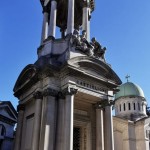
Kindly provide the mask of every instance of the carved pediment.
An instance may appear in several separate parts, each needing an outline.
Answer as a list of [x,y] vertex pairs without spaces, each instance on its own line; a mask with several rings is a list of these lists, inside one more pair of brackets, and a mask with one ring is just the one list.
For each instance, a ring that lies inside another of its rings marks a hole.
[[10,120],[14,122],[17,122],[17,113],[13,106],[12,105],[9,101],[1,101],[0,104],[0,112],[1,118],[8,118],[6,119]]
[[15,91],[13,92],[16,92],[26,86],[30,86],[28,85],[34,80],[35,83],[37,79],[38,68],[34,65],[30,64],[31,65],[27,65],[23,70],[19,76],[17,80],[13,90]]
[[69,65],[74,67],[85,74],[91,75],[92,76],[104,79],[105,81],[109,81],[108,80],[113,82],[118,85],[120,85],[122,83],[120,79],[117,75],[112,69],[109,65],[102,61],[95,59],[91,57],[81,56],[82,57],[77,57],[70,60],[68,62]]

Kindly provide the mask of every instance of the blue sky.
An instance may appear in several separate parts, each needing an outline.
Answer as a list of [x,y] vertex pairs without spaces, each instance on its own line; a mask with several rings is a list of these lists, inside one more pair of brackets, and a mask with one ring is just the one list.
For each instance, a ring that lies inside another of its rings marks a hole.
[[[96,37],[97,39],[102,45],[107,47],[106,56],[107,61],[118,75],[124,83],[126,81],[125,77],[128,73],[131,76],[129,80],[141,86],[144,92],[150,106],[150,68],[149,70],[150,62],[150,1],[148,0],[103,0],[96,0],[96,6],[95,10],[92,15],[91,24],[91,37]],[[39,0],[17,0],[13,1],[10,0],[6,1],[1,1],[0,4],[0,65],[1,63],[0,72],[0,100],[10,100],[16,108],[18,101],[13,95],[13,87],[19,75],[22,70],[27,64],[31,64],[35,62],[37,58],[37,49],[40,45],[41,30],[42,24],[42,11]]]

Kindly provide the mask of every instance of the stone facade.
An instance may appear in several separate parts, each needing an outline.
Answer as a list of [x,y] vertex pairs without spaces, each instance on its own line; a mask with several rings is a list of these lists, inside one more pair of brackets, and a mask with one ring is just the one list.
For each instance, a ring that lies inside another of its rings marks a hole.
[[17,121],[17,113],[13,106],[12,105],[9,101],[0,101],[0,149],[3,150],[13,150],[14,142],[14,136],[15,138],[14,132],[14,128]]

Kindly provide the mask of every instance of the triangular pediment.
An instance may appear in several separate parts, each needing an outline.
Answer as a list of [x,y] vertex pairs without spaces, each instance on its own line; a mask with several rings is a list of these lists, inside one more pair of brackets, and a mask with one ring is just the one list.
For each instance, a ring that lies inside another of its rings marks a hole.
[[9,119],[15,122],[17,122],[17,113],[13,106],[12,105],[9,101],[3,101],[1,102],[0,103],[0,115],[5,118]]

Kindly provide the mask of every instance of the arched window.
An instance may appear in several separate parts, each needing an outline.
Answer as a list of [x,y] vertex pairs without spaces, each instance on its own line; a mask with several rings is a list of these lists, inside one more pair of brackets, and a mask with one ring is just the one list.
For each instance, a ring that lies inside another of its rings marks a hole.
[[5,136],[6,132],[6,130],[3,124],[0,124],[0,136]]
[[124,105],[124,112],[126,110],[125,106],[125,102]]
[[128,105],[128,110],[131,110],[131,107],[129,102]]
[[134,102],[133,105],[135,111],[136,109],[135,103]]

